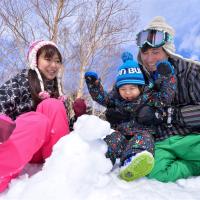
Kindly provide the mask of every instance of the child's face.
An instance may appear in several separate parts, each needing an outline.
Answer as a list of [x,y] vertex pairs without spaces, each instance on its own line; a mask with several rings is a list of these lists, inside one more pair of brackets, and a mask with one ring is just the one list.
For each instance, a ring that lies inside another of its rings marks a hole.
[[140,95],[140,91],[137,85],[129,84],[128,84],[121,86],[119,89],[119,93],[123,99],[130,101],[134,100],[135,99]]
[[43,52],[39,55],[38,60],[38,68],[42,73],[48,80],[52,80],[57,76],[58,72],[62,65],[60,60],[57,54],[55,54],[50,58],[45,57],[45,52]]

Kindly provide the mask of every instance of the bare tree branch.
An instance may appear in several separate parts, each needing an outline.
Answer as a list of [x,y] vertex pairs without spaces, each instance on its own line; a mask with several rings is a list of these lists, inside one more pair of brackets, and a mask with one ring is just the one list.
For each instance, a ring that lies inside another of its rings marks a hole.
[[[26,66],[26,57],[27,47],[30,42],[36,39],[45,39],[52,40],[57,43],[62,52],[66,68],[65,83],[67,90],[76,94],[75,97],[80,97],[84,95],[84,74],[86,70],[95,69],[102,76],[102,81],[106,80],[110,69],[116,65],[119,60],[118,57],[123,46],[133,41],[133,36],[137,25],[138,17],[138,13],[134,11],[134,3],[140,0],[131,0],[131,4],[125,0],[26,0],[1,0],[0,3],[0,43],[3,48],[0,58],[0,63],[2,66],[6,65],[5,70],[16,71]],[[2,68],[0,68],[1,72],[7,72]]]

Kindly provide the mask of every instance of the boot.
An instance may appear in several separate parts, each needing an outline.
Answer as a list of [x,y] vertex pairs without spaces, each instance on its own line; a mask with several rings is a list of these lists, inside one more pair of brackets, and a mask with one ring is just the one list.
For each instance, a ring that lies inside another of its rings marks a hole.
[[134,156],[131,157],[126,160],[125,160],[123,165],[120,169],[120,176],[123,180],[128,181],[132,181],[145,176],[149,174],[153,168],[154,164],[154,159],[153,155],[149,152],[148,151],[144,151],[140,153],[138,153]]
[[16,126],[15,122],[14,121],[13,122],[11,118],[5,115],[2,115],[1,113],[0,118],[0,143],[4,142],[9,138]]

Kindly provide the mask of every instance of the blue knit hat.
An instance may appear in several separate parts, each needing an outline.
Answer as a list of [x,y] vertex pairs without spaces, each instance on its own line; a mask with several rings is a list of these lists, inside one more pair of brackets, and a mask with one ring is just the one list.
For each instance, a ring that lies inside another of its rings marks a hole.
[[121,57],[123,61],[123,65],[118,68],[118,75],[116,80],[116,84],[117,88],[121,87],[122,85],[129,84],[139,85],[143,85],[145,84],[144,77],[141,70],[139,65],[138,64],[134,59],[133,61],[133,56],[132,54],[128,52],[124,52]]

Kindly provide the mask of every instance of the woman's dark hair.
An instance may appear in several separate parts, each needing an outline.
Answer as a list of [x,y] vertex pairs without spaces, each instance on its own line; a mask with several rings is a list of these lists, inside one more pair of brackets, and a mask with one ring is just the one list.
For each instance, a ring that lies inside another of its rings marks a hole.
[[[34,105],[35,110],[37,106],[42,100],[38,95],[41,90],[40,83],[37,74],[35,70],[29,69],[28,74],[28,78],[30,89],[31,94],[34,104]],[[44,51],[45,53],[44,57],[47,58],[51,58],[56,54],[57,54],[61,63],[62,63],[62,57],[60,53],[56,47],[52,45],[45,45],[38,50],[37,55],[37,61],[38,63],[38,58]],[[53,90],[50,95],[50,96],[54,98],[58,98],[59,96],[57,80],[57,78],[53,79],[55,80],[52,80],[54,84],[53,89]],[[41,72],[41,76],[43,80],[44,84],[44,89],[47,81],[44,75]]]
[[[150,45],[146,44],[141,48],[141,52],[143,53],[147,51],[152,48],[155,49],[160,48],[158,47],[151,47]],[[160,46],[161,47],[164,45]],[[164,51],[165,51],[165,50],[164,49]]]
[[141,52],[143,53],[147,51],[148,49],[152,48],[154,47],[152,47],[146,43],[147,44],[143,44],[145,45],[141,48]]
[[44,51],[45,53],[44,57],[47,58],[51,58],[56,54],[57,54],[61,63],[62,63],[62,57],[59,51],[55,46],[51,45],[46,45],[42,47],[38,50],[36,57],[37,57],[37,62],[39,57]]

